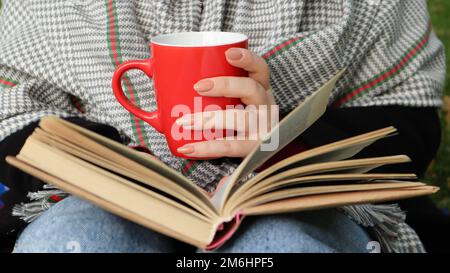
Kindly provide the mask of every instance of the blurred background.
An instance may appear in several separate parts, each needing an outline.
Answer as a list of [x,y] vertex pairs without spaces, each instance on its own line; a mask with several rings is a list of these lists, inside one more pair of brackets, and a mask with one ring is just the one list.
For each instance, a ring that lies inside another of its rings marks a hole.
[[[450,72],[447,70],[447,84],[444,91],[444,95],[443,99],[444,103],[441,110],[442,136],[442,141],[440,149],[436,158],[430,166],[424,181],[428,183],[439,186],[441,189],[437,194],[433,195],[433,199],[439,207],[447,211],[450,207]],[[450,61],[450,0],[427,0],[432,22],[436,33],[446,46],[447,60],[447,67],[449,67]],[[0,10],[1,8],[1,4],[2,0],[0,0]]]
[[440,149],[436,158],[430,166],[425,179],[426,182],[439,186],[442,189],[436,194],[433,197],[438,206],[448,211],[450,207],[450,74],[449,70],[450,66],[450,0],[428,0],[428,3],[430,14],[434,29],[440,39],[442,40],[446,47],[447,63],[447,83],[444,92],[444,103],[441,111],[442,139]]

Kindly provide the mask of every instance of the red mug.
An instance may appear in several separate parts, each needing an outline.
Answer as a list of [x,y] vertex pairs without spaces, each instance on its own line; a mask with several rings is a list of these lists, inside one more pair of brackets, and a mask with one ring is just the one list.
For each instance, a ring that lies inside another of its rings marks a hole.
[[[244,34],[224,32],[186,32],[161,35],[151,39],[151,45],[152,58],[145,60],[134,60],[125,62],[118,66],[113,76],[112,83],[114,94],[121,105],[131,113],[151,125],[159,132],[165,135],[169,148],[174,155],[185,158],[190,157],[177,152],[178,148],[188,143],[208,140],[220,136],[224,136],[227,132],[223,131],[217,132],[198,132],[182,128],[175,121],[184,114],[222,109],[241,104],[240,100],[236,98],[214,97],[201,96],[192,88],[200,79],[222,76],[234,76],[245,77],[249,74],[242,69],[230,65],[226,60],[225,53],[228,49],[233,47],[248,48],[248,38]],[[130,69],[137,69],[142,71],[154,81],[157,104],[157,110],[153,112],[143,110],[132,104],[124,94],[121,83],[122,76]]]

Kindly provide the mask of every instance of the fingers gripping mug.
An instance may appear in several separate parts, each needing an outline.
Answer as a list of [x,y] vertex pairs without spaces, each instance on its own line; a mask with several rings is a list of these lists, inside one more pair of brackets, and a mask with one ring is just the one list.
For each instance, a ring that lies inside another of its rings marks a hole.
[[[118,66],[113,76],[112,87],[115,95],[120,104],[131,113],[151,125],[159,132],[164,134],[172,153],[177,156],[187,158],[184,154],[177,153],[177,148],[189,143],[207,140],[211,138],[203,132],[197,132],[185,129],[174,123],[182,114],[216,110],[240,104],[240,100],[235,98],[215,97],[200,96],[193,88],[194,84],[202,79],[221,76],[238,76],[243,77],[249,74],[244,70],[230,65],[226,60],[225,52],[232,47],[247,48],[248,44],[248,39],[244,34],[224,32],[187,32],[162,35],[152,38],[151,45],[152,58],[145,60],[134,60],[125,62]],[[125,72],[131,69],[137,69],[142,71],[149,77],[153,79],[157,104],[157,111],[149,112],[134,106],[125,95],[122,88],[121,79]]]

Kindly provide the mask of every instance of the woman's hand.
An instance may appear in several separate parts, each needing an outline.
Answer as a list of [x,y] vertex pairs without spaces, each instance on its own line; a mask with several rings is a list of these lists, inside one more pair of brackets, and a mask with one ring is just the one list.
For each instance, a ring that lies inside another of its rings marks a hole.
[[177,123],[187,129],[203,130],[214,129],[225,129],[235,131],[237,135],[232,137],[227,137],[201,142],[187,144],[179,148],[177,152],[193,157],[205,157],[209,158],[226,157],[244,157],[257,145],[258,141],[262,136],[260,131],[252,129],[256,126],[258,122],[266,122],[267,133],[270,129],[272,113],[276,104],[270,89],[269,80],[269,69],[267,64],[263,59],[247,49],[237,48],[231,48],[226,53],[226,59],[232,65],[243,69],[249,72],[249,77],[219,77],[203,79],[198,82],[194,85],[194,89],[202,96],[219,97],[227,97],[240,98],[243,104],[252,107],[245,107],[245,109],[230,109],[218,111],[203,112],[185,115],[177,120]]

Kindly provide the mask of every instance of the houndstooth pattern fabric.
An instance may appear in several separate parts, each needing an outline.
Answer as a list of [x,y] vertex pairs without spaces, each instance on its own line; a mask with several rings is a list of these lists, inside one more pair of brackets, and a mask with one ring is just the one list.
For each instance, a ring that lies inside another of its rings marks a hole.
[[405,223],[400,223],[398,226],[397,236],[394,243],[393,252],[402,253],[425,253],[426,251],[417,234],[414,230]]
[[[282,112],[289,112],[340,69],[347,67],[346,73],[333,91],[330,106],[343,107],[381,105],[440,106],[445,70],[443,46],[431,30],[425,0],[404,1],[400,0],[306,0],[286,1],[266,0],[254,1],[232,0],[75,0],[64,1],[37,0],[3,0],[0,21],[0,141],[29,123],[47,115],[68,116],[80,116],[93,121],[109,124],[118,129],[130,145],[143,145],[168,165],[184,174],[208,191],[212,191],[220,178],[233,172],[237,164],[229,159],[196,162],[179,159],[171,154],[164,137],[147,124],[133,117],[116,101],[111,88],[111,77],[117,65],[127,60],[150,58],[148,44],[151,37],[164,33],[184,31],[229,31],[245,33],[249,36],[249,47],[266,59],[271,70],[271,83],[274,94]],[[155,110],[156,106],[153,83],[140,72],[128,72],[130,98],[145,110]],[[85,111],[79,112],[71,97],[76,97],[82,104]]]

